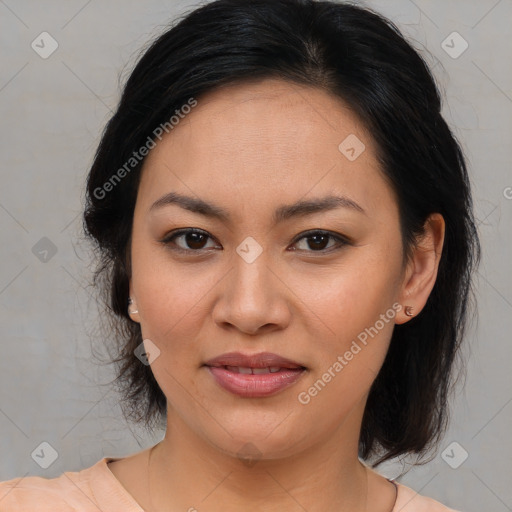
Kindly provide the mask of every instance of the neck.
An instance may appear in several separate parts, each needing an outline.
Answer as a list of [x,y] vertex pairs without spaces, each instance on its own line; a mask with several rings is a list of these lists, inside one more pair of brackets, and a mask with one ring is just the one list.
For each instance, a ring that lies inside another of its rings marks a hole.
[[312,512],[331,510],[342,512],[365,511],[368,488],[367,471],[357,458],[357,444],[358,424],[352,425],[348,419],[331,437],[290,456],[270,459],[256,453],[251,457],[251,448],[249,444],[238,456],[224,453],[198,436],[176,415],[168,414],[166,437],[151,451],[149,462],[148,494],[152,512],[178,510],[191,511],[205,509],[211,512],[232,512],[242,510],[258,510],[269,512],[288,510],[305,510]]

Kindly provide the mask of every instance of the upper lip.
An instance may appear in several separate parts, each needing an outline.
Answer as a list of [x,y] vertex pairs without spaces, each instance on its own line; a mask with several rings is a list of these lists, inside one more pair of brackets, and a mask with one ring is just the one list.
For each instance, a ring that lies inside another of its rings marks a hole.
[[224,366],[231,366],[251,368],[282,367],[280,368],[305,368],[301,364],[273,353],[267,352],[263,352],[255,354],[245,354],[238,352],[231,352],[222,354],[207,361],[204,365],[217,367]]

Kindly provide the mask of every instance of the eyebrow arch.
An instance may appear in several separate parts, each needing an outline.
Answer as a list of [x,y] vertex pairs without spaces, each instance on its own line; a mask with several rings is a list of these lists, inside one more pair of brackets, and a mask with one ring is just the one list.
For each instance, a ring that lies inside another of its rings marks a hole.
[[[273,220],[275,224],[285,221],[293,217],[300,217],[309,215],[342,207],[351,209],[367,215],[365,211],[359,204],[344,196],[337,196],[331,195],[321,198],[306,200],[302,200],[290,205],[283,205],[277,208],[274,213]],[[177,205],[192,212],[217,219],[224,222],[229,222],[231,216],[227,211],[220,207],[200,199],[184,195],[175,192],[171,192],[163,196],[153,203],[149,210],[151,212],[168,205]]]

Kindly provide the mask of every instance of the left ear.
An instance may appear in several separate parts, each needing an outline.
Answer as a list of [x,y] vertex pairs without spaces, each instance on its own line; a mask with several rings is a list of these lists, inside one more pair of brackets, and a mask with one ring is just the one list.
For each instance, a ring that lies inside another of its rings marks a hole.
[[[445,235],[445,222],[441,214],[433,213],[426,220],[424,226],[424,232],[418,239],[412,255],[405,271],[400,298],[401,310],[397,313],[395,323],[402,324],[419,314],[425,305],[436,281]],[[406,315],[405,310],[408,305],[411,315]]]

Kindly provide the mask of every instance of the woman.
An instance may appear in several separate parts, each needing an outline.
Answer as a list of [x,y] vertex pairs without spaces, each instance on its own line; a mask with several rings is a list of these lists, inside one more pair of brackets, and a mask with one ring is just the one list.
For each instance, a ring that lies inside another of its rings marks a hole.
[[440,113],[440,96],[427,66],[391,22],[370,11],[351,5],[309,0],[218,0],[195,10],[151,44],[127,81],[117,112],[108,123],[88,177],[85,231],[96,243],[102,260],[96,275],[102,279],[121,334],[118,382],[123,393],[125,415],[149,426],[161,420],[167,425],[164,440],[149,449],[124,458],[105,457],[90,468],[51,479],[32,477],[11,480],[0,485],[1,510],[209,511],[274,510],[405,512],[448,511],[446,507],[378,474],[373,468],[385,460],[409,454],[423,455],[435,447],[446,425],[447,400],[457,351],[463,338],[472,273],[480,253],[463,153]]

